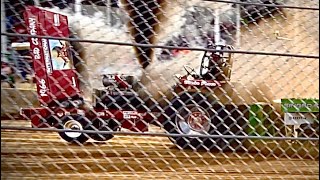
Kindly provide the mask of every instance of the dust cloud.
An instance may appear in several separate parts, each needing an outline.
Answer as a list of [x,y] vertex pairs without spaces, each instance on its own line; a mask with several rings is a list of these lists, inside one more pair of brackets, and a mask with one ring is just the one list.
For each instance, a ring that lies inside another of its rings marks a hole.
[[[185,55],[181,54],[170,60],[164,61],[158,60],[159,49],[141,48],[104,44],[80,43],[74,45],[82,62],[76,66],[83,81],[82,86],[88,100],[91,96],[93,88],[101,88],[101,73],[115,73],[135,75],[143,88],[139,92],[142,97],[150,96],[158,100],[170,95],[171,87],[176,83],[175,74],[185,75],[186,73],[182,66],[187,65],[198,68],[203,52],[199,51],[192,51]],[[318,73],[319,65],[318,60],[308,60],[293,58],[282,58],[274,56],[257,56],[236,54],[234,61],[234,66],[230,84],[235,95],[231,97],[234,101],[241,103],[268,102],[281,98],[300,97],[318,97]],[[187,19],[183,18],[187,8],[196,5],[207,6],[211,8],[217,7],[195,1],[183,1],[179,0],[169,1],[158,0],[156,4],[149,4],[149,9],[153,8],[152,13],[147,13],[148,6],[143,7],[141,16],[137,11],[144,1],[140,1],[135,4],[128,5],[126,0],[121,0],[121,8],[128,12],[129,24],[120,28],[114,28],[107,25],[98,13],[92,17],[65,12],[68,16],[71,29],[79,39],[85,39],[107,41],[128,42],[163,45],[174,36],[182,32],[181,28]],[[320,22],[309,23],[314,19],[306,19],[305,26],[296,26],[301,23],[295,21],[299,17],[312,17],[316,16],[309,12],[287,10],[289,13],[273,18],[265,20],[254,26],[242,26],[239,50],[282,52],[312,54],[317,54],[319,50],[318,39],[313,43],[310,35],[318,31],[314,25]],[[286,37],[292,38],[294,41],[276,40],[273,30],[278,30]],[[296,69],[299,75],[290,73],[287,69]],[[143,23],[137,24],[137,22],[144,19]],[[284,80],[290,78],[290,83]],[[296,37],[298,31],[300,39]],[[196,44],[190,45],[197,48]],[[299,47],[309,47],[302,49]],[[151,14],[157,15],[150,17]],[[300,40],[304,37],[309,38]],[[219,7],[221,11],[224,9]]]

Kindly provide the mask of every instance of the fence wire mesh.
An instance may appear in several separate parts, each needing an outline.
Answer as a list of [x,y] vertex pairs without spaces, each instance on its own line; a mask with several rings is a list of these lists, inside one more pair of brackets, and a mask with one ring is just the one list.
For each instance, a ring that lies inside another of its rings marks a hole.
[[46,179],[72,178],[97,179],[286,179],[318,179],[319,173],[319,1],[313,0],[213,0],[209,1],[193,0],[106,0],[66,0],[60,1],[32,0],[3,0],[1,7],[1,179],[35,178]]

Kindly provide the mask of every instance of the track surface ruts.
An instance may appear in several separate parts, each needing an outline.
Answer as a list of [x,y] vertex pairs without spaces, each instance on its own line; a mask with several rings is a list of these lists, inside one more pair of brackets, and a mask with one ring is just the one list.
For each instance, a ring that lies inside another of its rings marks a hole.
[[[49,179],[65,178],[76,179],[82,178],[91,179],[101,178],[108,179],[219,179],[292,179],[318,179],[319,173],[319,162],[316,160],[304,159],[276,158],[268,160],[262,160],[261,155],[244,153],[195,152],[188,150],[182,151],[174,147],[170,141],[165,137],[123,136],[117,136],[108,142],[98,143],[91,141],[82,146],[76,145],[71,145],[61,140],[57,133],[28,131],[17,131],[1,130],[1,179],[17,179],[26,178]],[[27,126],[29,123],[21,122],[14,122],[15,126]],[[11,121],[6,122],[2,120],[2,125],[12,125]]]

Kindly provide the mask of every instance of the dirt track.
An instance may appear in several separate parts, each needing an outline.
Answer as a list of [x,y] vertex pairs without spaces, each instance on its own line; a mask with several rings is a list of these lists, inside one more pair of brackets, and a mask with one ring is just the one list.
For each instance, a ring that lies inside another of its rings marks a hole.
[[[98,143],[89,142],[83,146],[74,145],[70,145],[61,140],[56,133],[23,131],[17,131],[1,130],[1,179],[11,178],[20,179],[23,177],[32,177],[52,179],[69,177],[67,178],[77,179],[81,177],[90,178],[94,179],[98,177],[117,179],[150,179],[154,178],[159,179],[206,179],[235,179],[255,178],[290,179],[318,179],[319,173],[319,162],[315,160],[291,159],[281,158],[277,160],[274,158],[267,161],[261,160],[261,156],[255,154],[237,153],[222,153],[192,152],[191,150],[181,151],[173,146],[167,138],[163,137],[123,136],[117,136],[108,142]],[[2,121],[2,125],[12,125],[11,121]],[[27,123],[18,122],[14,125],[27,126]]]

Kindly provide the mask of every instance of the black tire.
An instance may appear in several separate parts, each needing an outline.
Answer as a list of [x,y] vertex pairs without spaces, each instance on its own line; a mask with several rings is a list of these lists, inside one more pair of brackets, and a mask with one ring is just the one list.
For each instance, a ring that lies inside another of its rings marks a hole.
[[[74,115],[72,116],[66,116],[62,117],[61,121],[55,125],[56,128],[61,129],[69,129],[84,130],[90,125],[90,121],[85,117],[80,115]],[[71,143],[82,144],[86,142],[89,138],[89,135],[84,133],[79,132],[59,132],[60,137],[66,141]]]
[[[191,115],[198,114],[198,120],[200,116],[202,126],[202,132],[198,132],[194,131],[193,132],[203,135],[213,134],[217,134],[218,130],[216,127],[217,122],[214,122],[215,118],[214,119],[215,115],[207,100],[203,95],[199,94],[189,94],[185,93],[178,98],[175,98],[172,102],[172,106],[168,106],[166,113],[168,119],[163,122],[163,126],[167,133],[178,134],[186,134],[185,130],[182,130],[180,126],[184,123],[185,124],[190,125],[189,128],[192,129],[197,129],[197,128],[192,128],[192,126],[189,119],[193,119]],[[217,147],[216,139],[209,138],[205,137],[176,137],[170,136],[169,139],[177,146],[183,149],[189,148],[194,149],[213,149]],[[201,130],[201,126],[198,127],[198,131],[200,127]],[[191,111],[185,114],[189,110]]]
[[97,131],[98,132],[97,133],[90,133],[89,135],[93,140],[100,141],[106,141],[111,139],[115,136],[112,134],[104,134],[98,133],[99,130],[100,131],[116,131],[118,130],[120,126],[118,122],[116,120],[112,119],[105,120],[100,118],[96,118],[92,121],[92,125],[91,125],[86,129],[89,130],[93,130]]

